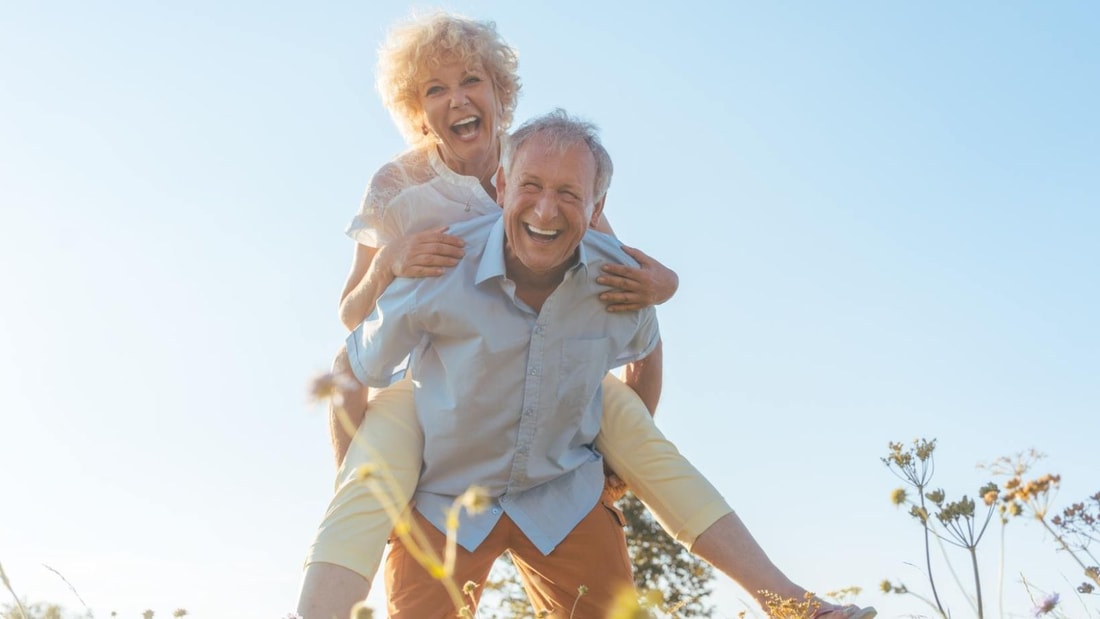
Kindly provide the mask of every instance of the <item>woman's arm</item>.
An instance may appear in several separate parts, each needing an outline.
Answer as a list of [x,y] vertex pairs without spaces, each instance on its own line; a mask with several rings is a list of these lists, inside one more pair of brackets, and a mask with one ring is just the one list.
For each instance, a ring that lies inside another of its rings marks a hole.
[[[395,277],[426,277],[442,275],[445,268],[454,266],[463,255],[464,242],[459,238],[444,233],[445,227],[399,238],[379,249],[356,243],[352,265],[341,294],[338,313],[340,320],[349,331],[353,330],[373,312],[379,298]],[[356,429],[361,423],[367,408],[368,389],[364,387],[345,395],[342,407],[329,406],[330,435],[338,467],[342,462]],[[333,364],[333,374],[350,374],[346,351],[342,348]]]
[[[596,282],[613,289],[600,294],[600,300],[607,304],[607,310],[611,312],[632,311],[666,302],[674,295],[678,287],[678,277],[676,273],[640,250],[623,245],[623,250],[640,264],[640,268],[611,264],[603,266],[603,274],[597,278]],[[605,216],[602,213],[594,228],[600,232],[615,235]]]
[[356,243],[352,266],[343,289],[339,306],[339,318],[346,328],[353,330],[372,313],[378,299],[395,277],[434,277],[442,275],[445,269],[456,265],[464,254],[464,240],[445,233],[446,228],[442,227],[400,238],[378,249]]
[[644,358],[626,365],[624,370],[623,383],[635,391],[645,405],[651,416],[655,414],[662,390],[663,374],[663,355],[662,344],[659,339],[653,351]]

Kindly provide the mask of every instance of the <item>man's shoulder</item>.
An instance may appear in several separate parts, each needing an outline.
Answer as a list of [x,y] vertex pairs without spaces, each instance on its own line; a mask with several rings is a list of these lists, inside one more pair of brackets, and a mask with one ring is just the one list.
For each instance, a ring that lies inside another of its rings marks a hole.
[[456,267],[445,269],[443,274],[437,277],[417,278],[396,278],[395,283],[400,282],[419,291],[418,294],[423,295],[445,294],[445,290],[457,286],[462,289],[468,287],[468,280],[478,268],[479,258],[484,252],[493,227],[500,218],[499,214],[481,216],[449,225],[446,233],[461,238],[466,244],[464,257]]
[[493,213],[454,223],[448,226],[447,233],[451,235],[460,237],[469,244],[484,244],[497,221],[501,219],[501,213]]
[[634,267],[641,266],[622,249],[622,243],[614,236],[593,229],[589,229],[582,240],[587,254],[589,263],[596,262],[614,263]]

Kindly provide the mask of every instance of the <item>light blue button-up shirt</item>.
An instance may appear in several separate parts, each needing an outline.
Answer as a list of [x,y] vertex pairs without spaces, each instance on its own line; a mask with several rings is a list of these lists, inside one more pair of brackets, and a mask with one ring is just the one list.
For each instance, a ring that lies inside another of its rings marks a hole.
[[596,295],[605,288],[595,282],[603,263],[636,264],[613,237],[589,230],[580,245],[577,261],[537,313],[515,295],[515,284],[505,275],[503,218],[495,214],[450,226],[449,232],[466,240],[466,255],[458,265],[439,278],[396,279],[378,300],[375,312],[348,337],[347,348],[355,375],[364,384],[377,387],[388,385],[394,367],[420,342],[413,364],[415,404],[425,437],[423,466],[415,498],[417,509],[440,530],[445,532],[445,510],[472,484],[486,486],[493,500],[490,509],[477,515],[462,514],[457,542],[472,552],[487,537],[504,512],[544,554],[549,554],[599,501],[603,486],[602,457],[592,448],[602,417],[601,380],[609,369],[646,357],[658,345],[659,333],[654,309],[610,314]]

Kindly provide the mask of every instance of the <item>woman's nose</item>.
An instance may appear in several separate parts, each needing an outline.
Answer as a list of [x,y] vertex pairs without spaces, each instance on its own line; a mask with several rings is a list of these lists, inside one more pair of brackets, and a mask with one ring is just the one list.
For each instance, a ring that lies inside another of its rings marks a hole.
[[464,93],[460,89],[453,92],[451,99],[451,108],[454,109],[460,108],[468,102],[468,99]]

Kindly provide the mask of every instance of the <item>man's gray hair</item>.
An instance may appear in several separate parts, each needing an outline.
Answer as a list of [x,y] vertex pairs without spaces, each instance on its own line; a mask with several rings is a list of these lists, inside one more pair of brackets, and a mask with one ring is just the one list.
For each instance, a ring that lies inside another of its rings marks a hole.
[[501,161],[506,177],[510,170],[515,154],[528,140],[537,135],[541,135],[548,139],[552,147],[562,151],[574,144],[582,142],[591,150],[596,163],[596,170],[594,186],[594,200],[598,201],[604,197],[610,185],[613,169],[611,158],[599,139],[597,126],[592,123],[571,117],[563,110],[559,108],[547,114],[532,119],[524,123],[503,141]]

